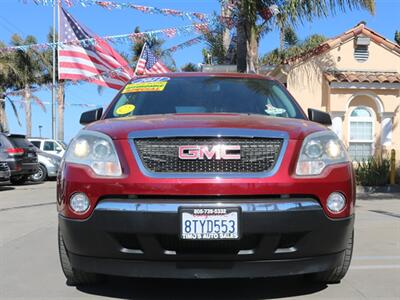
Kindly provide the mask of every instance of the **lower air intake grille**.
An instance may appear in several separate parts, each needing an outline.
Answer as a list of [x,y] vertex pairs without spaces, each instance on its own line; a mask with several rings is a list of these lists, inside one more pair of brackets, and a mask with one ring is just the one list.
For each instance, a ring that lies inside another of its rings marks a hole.
[[182,240],[176,235],[161,235],[157,237],[162,247],[167,250],[174,251],[179,254],[212,254],[210,253],[219,254],[237,254],[241,250],[252,250],[257,248],[260,242],[261,235],[247,235],[238,240],[214,241],[200,241]]

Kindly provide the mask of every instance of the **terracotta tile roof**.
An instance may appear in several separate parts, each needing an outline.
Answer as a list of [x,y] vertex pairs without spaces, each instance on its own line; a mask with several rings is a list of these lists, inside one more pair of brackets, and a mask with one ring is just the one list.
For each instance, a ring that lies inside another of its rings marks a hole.
[[325,71],[324,74],[325,78],[330,82],[348,82],[371,83],[400,83],[400,73],[394,72],[372,72],[364,71],[366,72],[356,71]]
[[364,35],[368,37],[373,41],[378,44],[390,50],[400,54],[400,46],[393,42],[387,39],[381,35],[365,26],[365,24],[361,23],[360,24],[347,31],[340,35],[336,37],[329,39],[313,49],[297,56],[291,58],[284,63],[292,63],[302,61],[307,59],[313,56],[318,55],[338,46],[359,35]]

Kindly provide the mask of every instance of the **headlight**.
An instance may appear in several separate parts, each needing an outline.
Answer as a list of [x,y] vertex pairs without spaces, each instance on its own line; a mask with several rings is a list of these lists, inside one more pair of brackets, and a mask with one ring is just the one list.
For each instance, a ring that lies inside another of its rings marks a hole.
[[86,130],[82,130],[72,142],[65,156],[65,161],[67,162],[85,165],[89,166],[98,176],[116,177],[121,176],[122,172],[119,160],[113,143],[110,137],[104,134],[98,132]]
[[334,133],[330,131],[323,131],[314,133],[307,136],[303,142],[296,168],[296,175],[303,176],[312,176],[321,174],[325,167],[330,165],[350,161],[342,143]]

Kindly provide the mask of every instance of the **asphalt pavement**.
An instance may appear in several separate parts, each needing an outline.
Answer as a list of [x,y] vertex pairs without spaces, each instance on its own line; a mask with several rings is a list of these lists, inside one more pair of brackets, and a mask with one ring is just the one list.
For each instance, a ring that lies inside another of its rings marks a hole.
[[303,277],[290,277],[269,279],[243,280],[168,280],[112,278],[98,286],[76,288],[67,286],[59,264],[57,246],[57,215],[55,203],[55,181],[37,185],[25,185],[16,187],[0,186],[0,298],[43,299],[91,299],[95,298],[126,299],[273,299],[277,298],[314,299],[400,299],[400,196],[383,194],[378,197],[371,196],[357,201],[355,232],[355,246],[353,260],[348,274],[340,284],[324,285],[307,282]]

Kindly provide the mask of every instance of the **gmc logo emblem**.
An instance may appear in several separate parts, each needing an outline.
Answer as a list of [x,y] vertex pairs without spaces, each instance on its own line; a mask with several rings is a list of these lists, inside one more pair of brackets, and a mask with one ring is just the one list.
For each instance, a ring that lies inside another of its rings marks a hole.
[[202,160],[206,159],[211,160],[211,159],[220,160],[241,160],[240,149],[240,145],[216,145],[211,147],[211,150],[208,146],[202,145],[185,145],[183,146],[179,146],[179,158],[183,160]]

